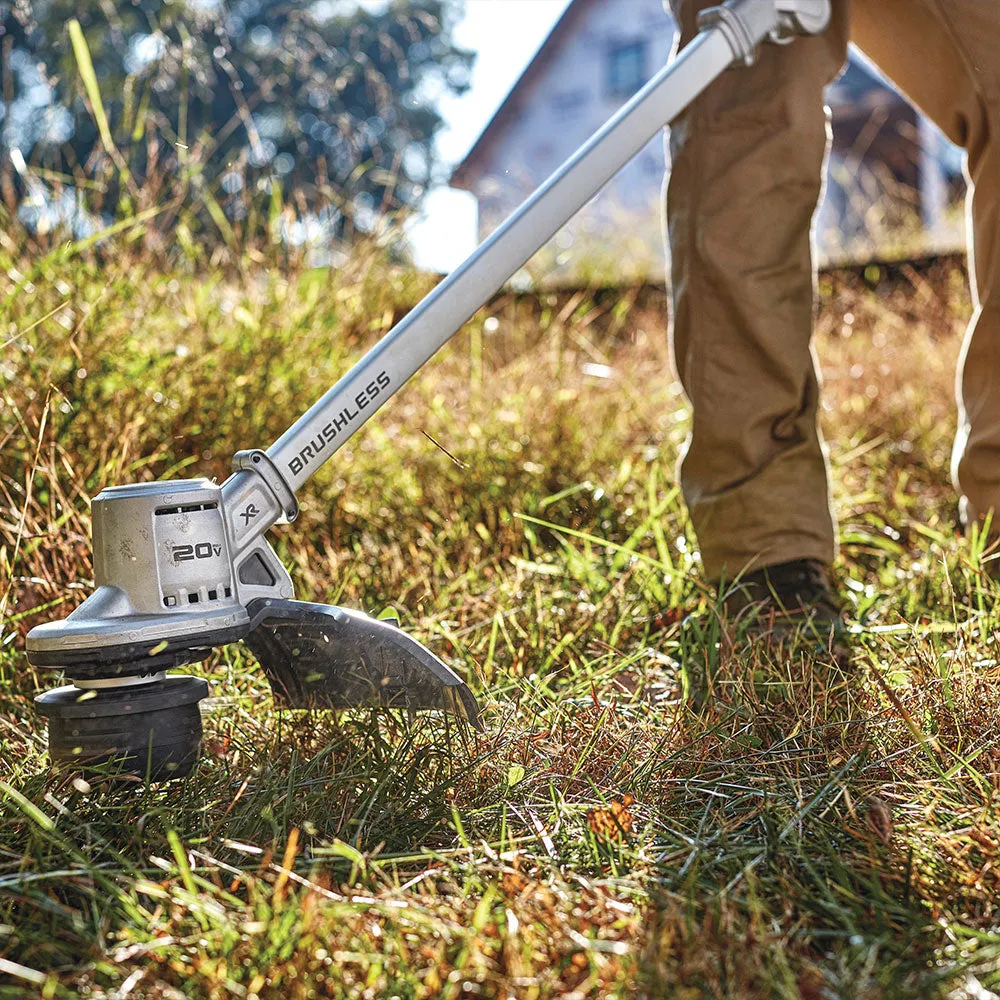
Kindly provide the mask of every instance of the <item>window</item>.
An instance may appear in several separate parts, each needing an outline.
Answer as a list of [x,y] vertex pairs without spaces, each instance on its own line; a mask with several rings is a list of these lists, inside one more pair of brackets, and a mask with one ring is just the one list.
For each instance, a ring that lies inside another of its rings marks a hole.
[[641,88],[646,81],[646,44],[642,40],[615,46],[609,50],[607,62],[607,92],[609,97],[628,98]]

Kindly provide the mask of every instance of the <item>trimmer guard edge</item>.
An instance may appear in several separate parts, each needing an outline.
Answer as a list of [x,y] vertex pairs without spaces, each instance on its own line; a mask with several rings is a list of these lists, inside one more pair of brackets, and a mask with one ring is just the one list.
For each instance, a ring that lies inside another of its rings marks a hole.
[[442,710],[466,719],[475,728],[482,729],[477,701],[460,677],[423,645],[393,624],[347,608],[282,599],[261,599],[250,603],[251,629],[244,640],[261,663],[279,705],[287,708],[348,709],[366,706],[415,710]]

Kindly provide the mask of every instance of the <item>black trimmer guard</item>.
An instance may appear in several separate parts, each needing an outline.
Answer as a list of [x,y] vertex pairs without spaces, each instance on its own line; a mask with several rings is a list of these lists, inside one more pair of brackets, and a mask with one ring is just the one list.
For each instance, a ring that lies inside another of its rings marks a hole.
[[251,602],[246,608],[251,616],[251,628],[244,640],[258,659],[269,680],[280,708],[350,709],[368,706],[412,710],[443,710],[467,720],[474,728],[482,729],[477,701],[463,680],[428,649],[394,625],[348,608],[269,598]]

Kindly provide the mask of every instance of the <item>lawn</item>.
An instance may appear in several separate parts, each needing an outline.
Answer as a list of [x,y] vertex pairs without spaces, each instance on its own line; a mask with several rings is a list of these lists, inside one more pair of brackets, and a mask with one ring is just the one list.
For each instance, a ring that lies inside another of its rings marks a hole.
[[816,342],[826,371],[825,429],[830,443],[843,545],[837,572],[858,629],[850,671],[749,649],[721,628],[673,472],[689,415],[669,369],[663,296],[650,289],[509,295],[495,301],[303,489],[300,521],[272,534],[303,598],[400,613],[403,625],[466,676],[486,710],[482,735],[427,717],[280,713],[253,658],[231,646],[194,669],[210,681],[203,760],[188,780],[144,788],[51,773],[31,697],[57,679],[26,665],[22,636],[33,623],[69,612],[91,580],[88,500],[106,483],[200,475],[224,477],[234,450],[268,444],[431,284],[366,251],[336,274],[251,267],[214,276],[154,272],[128,249],[98,265],[84,260],[2,278],[0,399],[0,997],[184,998],[427,997],[986,997],[1000,987],[1000,835],[992,801],[1000,779],[996,590],[981,543],[960,538],[948,474],[954,361],[970,305],[964,275],[953,261],[823,277]]

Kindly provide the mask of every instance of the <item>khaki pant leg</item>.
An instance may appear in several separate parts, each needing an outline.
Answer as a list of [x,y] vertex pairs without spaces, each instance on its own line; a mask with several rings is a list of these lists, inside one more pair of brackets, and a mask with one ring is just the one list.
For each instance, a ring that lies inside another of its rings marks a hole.
[[[709,579],[730,578],[747,569],[804,557],[831,562],[836,552],[835,528],[829,507],[825,452],[817,429],[818,379],[811,343],[814,279],[811,252],[811,222],[820,195],[828,134],[822,89],[837,74],[846,57],[847,3],[835,0],[835,23],[823,37],[798,39],[791,46],[762,45],[756,64],[725,73],[671,128],[672,169],[667,193],[667,227],[672,263],[674,361],[693,410],[693,426],[680,467],[681,482]],[[696,32],[696,13],[713,0],[674,0],[683,46]]]
[[951,470],[962,499],[963,514],[970,522],[992,510],[1000,514],[1000,4],[995,0],[854,0],[852,31],[855,41],[954,141],[966,149],[969,180],[970,267],[976,309],[963,346],[957,381],[959,422]]

